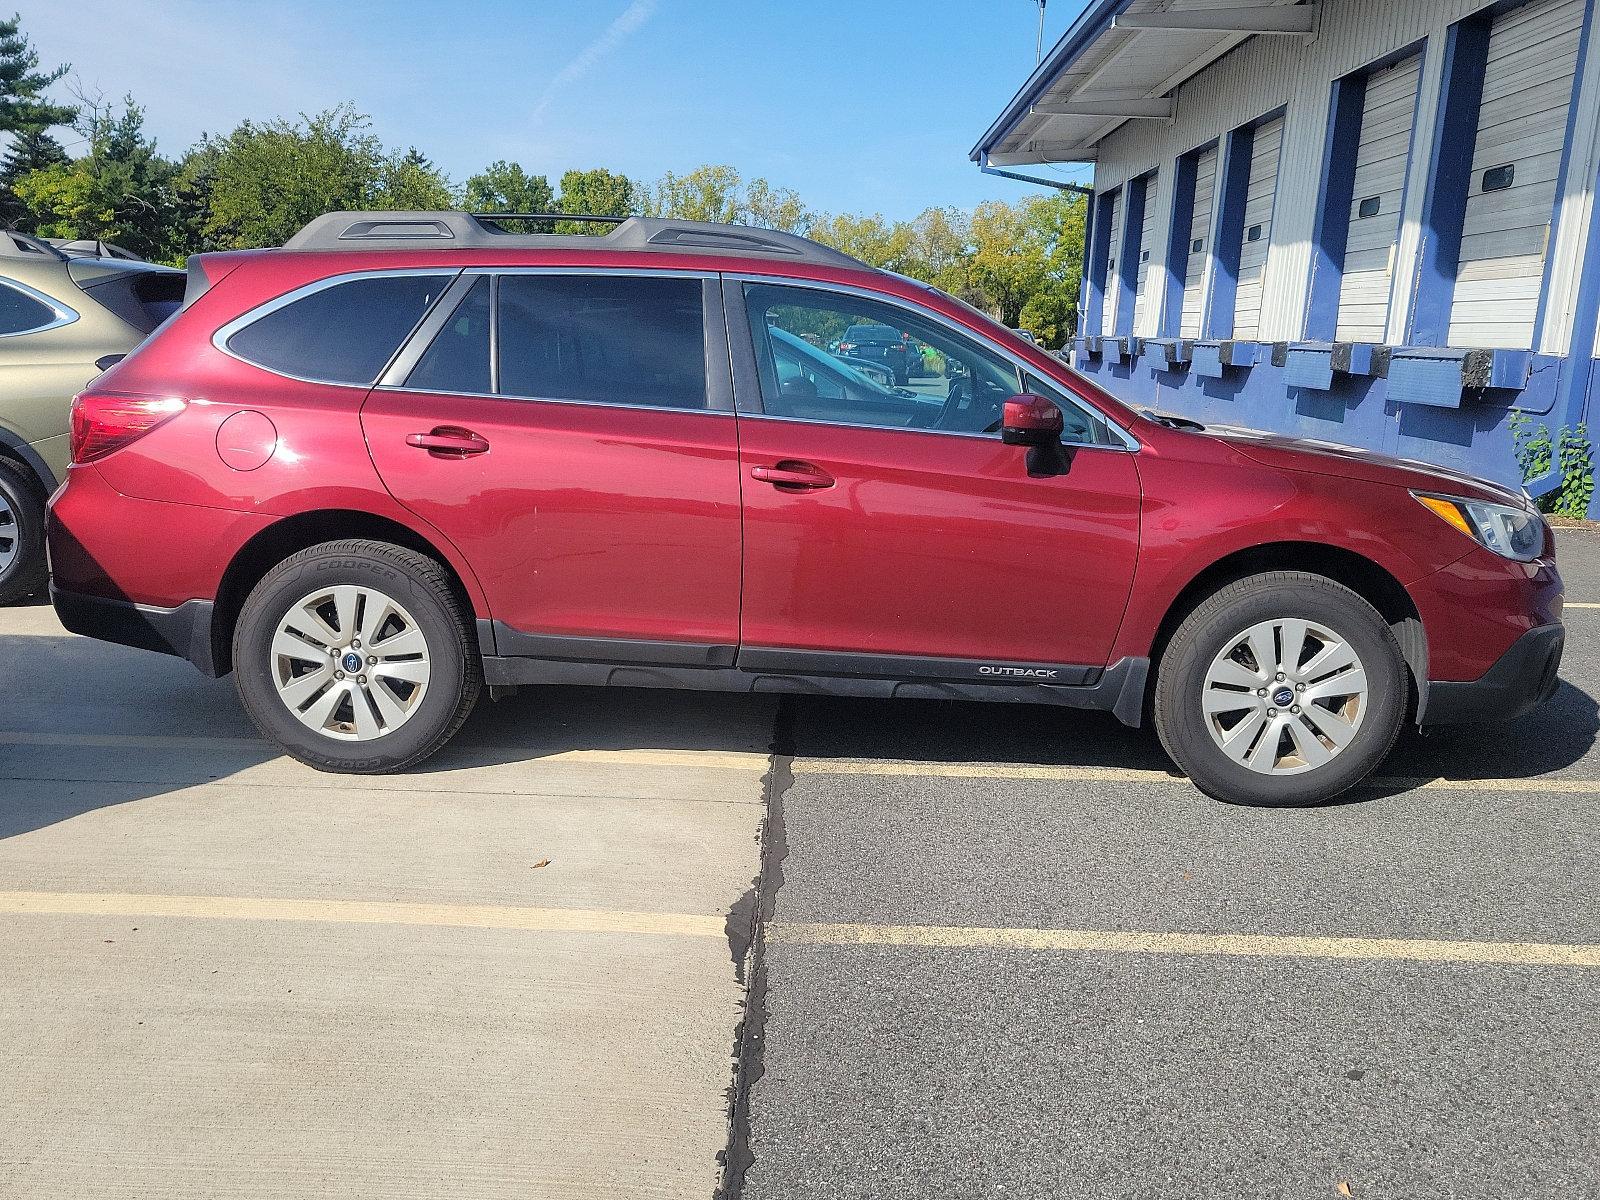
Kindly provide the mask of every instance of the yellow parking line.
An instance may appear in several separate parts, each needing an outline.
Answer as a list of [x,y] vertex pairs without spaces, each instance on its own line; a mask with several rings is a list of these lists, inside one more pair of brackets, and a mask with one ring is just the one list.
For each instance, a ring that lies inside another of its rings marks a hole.
[[580,909],[214,896],[175,896],[109,893],[0,892],[0,913],[13,914],[170,918],[391,925],[513,930],[557,933],[636,934],[725,939],[726,916]]
[[[1479,964],[1600,967],[1600,945],[1125,931],[775,922],[768,927],[767,938],[775,943],[841,946],[894,946],[939,949],[979,948],[1059,952],[1475,963]],[[512,930],[547,933],[616,934],[719,939],[726,938],[725,916],[680,913],[338,900],[104,893],[0,892],[0,914],[23,915],[231,920]]]
[[[1186,785],[1188,779],[1173,771],[1126,767],[796,758],[792,770],[797,774]],[[767,754],[751,751],[629,749],[579,749],[542,753],[530,750],[526,759],[518,759],[515,745],[491,748],[508,758],[490,763],[464,763],[459,770],[501,765],[583,765],[718,769],[765,772],[771,760]],[[254,749],[278,756],[262,741],[249,738],[14,732],[0,731],[0,745],[136,749]],[[1600,779],[1548,777],[1451,779],[1426,776],[1375,776],[1357,786],[1364,789],[1379,789],[1587,795],[1600,794]],[[459,747],[484,751],[491,747]]]
[[[529,750],[527,764],[596,764],[603,765],[687,767],[765,770],[771,761],[768,753],[748,751],[625,749],[577,749],[545,753]],[[256,738],[195,736],[0,731],[0,745],[135,749],[259,750],[280,757],[266,742]],[[459,744],[457,750],[491,749],[515,756],[519,749],[514,745],[490,747]]]
[[897,946],[944,949],[983,948],[1061,952],[1401,961],[1587,967],[1600,967],[1600,946],[1510,942],[1478,942],[1335,937],[1313,937],[1086,930],[841,924],[792,924],[779,922],[767,927],[768,942],[841,946]]

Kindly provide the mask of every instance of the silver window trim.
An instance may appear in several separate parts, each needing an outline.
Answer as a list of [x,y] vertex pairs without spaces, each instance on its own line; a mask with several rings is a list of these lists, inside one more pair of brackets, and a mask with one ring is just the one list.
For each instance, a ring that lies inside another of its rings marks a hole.
[[[905,298],[848,284],[791,277],[729,272],[723,277],[741,287],[747,283],[805,288],[837,294],[842,293],[909,310],[965,340],[979,343],[981,347],[1007,362],[1017,370],[1019,386],[1028,373],[1050,383],[1044,372],[970,330],[955,325],[946,317]],[[1106,426],[1122,445],[1108,445],[1092,442],[1063,442],[1074,449],[1092,449],[1137,453],[1140,447],[1135,438],[1107,416],[1080,401],[1058,383],[1051,390],[1063,393],[1062,398],[1087,419]],[[1001,434],[963,431],[916,429],[865,423],[786,417],[773,414],[740,411],[741,417],[915,434],[927,434],[997,440]]]
[[50,296],[18,281],[8,278],[0,278],[0,285],[42,304],[52,313],[51,319],[43,324],[7,333],[0,333],[0,338],[28,336],[63,327],[77,321],[81,317],[78,312]]
[[240,331],[259,320],[299,300],[334,286],[370,278],[413,277],[449,277],[462,275],[461,267],[431,268],[415,268],[395,267],[342,273],[317,279],[266,302],[229,321],[214,332],[210,341],[216,349],[233,359],[282,378],[321,385],[369,390],[377,379],[382,379],[389,364],[405,347],[418,328],[451,290],[448,286],[432,302],[372,380],[363,383],[319,378],[283,371],[254,361],[230,349],[226,343]]

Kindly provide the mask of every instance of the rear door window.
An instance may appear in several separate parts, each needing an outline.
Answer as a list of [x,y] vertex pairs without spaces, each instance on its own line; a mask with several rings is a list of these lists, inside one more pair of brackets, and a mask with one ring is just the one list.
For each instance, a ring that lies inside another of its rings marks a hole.
[[499,277],[497,343],[500,393],[531,398],[697,410],[708,408],[702,283],[697,277],[509,274]]
[[307,293],[255,318],[230,335],[224,343],[230,352],[254,364],[287,376],[318,382],[370,386],[412,330],[455,277],[453,273],[431,275],[396,273],[349,279]]
[[477,280],[421,357],[407,378],[406,386],[413,390],[475,394],[489,394],[492,390],[490,363],[491,284],[487,276]]
[[60,317],[55,309],[7,281],[0,280],[0,336],[11,335],[33,331],[59,322]]

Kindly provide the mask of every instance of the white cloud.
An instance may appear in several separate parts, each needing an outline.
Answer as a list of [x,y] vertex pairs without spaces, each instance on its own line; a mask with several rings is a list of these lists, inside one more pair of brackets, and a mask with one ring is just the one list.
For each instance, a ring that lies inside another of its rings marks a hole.
[[650,19],[656,8],[657,0],[633,0],[625,11],[612,21],[604,32],[557,72],[545,89],[534,108],[530,119],[537,122],[560,92],[590,72],[593,68]]

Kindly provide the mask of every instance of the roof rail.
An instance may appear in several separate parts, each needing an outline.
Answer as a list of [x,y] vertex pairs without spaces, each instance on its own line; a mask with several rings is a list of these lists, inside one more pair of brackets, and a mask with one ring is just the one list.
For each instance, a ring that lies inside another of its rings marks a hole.
[[[590,249],[667,252],[680,251],[781,259],[856,268],[866,266],[860,260],[800,236],[763,228],[649,217],[608,218],[561,214],[474,214],[458,211],[404,211],[396,212],[333,212],[314,219],[284,244],[285,250],[546,249]],[[615,228],[603,235],[512,234],[497,225],[497,221],[513,219],[617,222]]]
[[57,248],[41,240],[14,230],[0,230],[0,258],[46,259],[64,262],[68,256]]
[[143,257],[121,246],[97,239],[44,238],[40,239],[68,257],[92,257],[122,259],[132,261],[145,261]]

